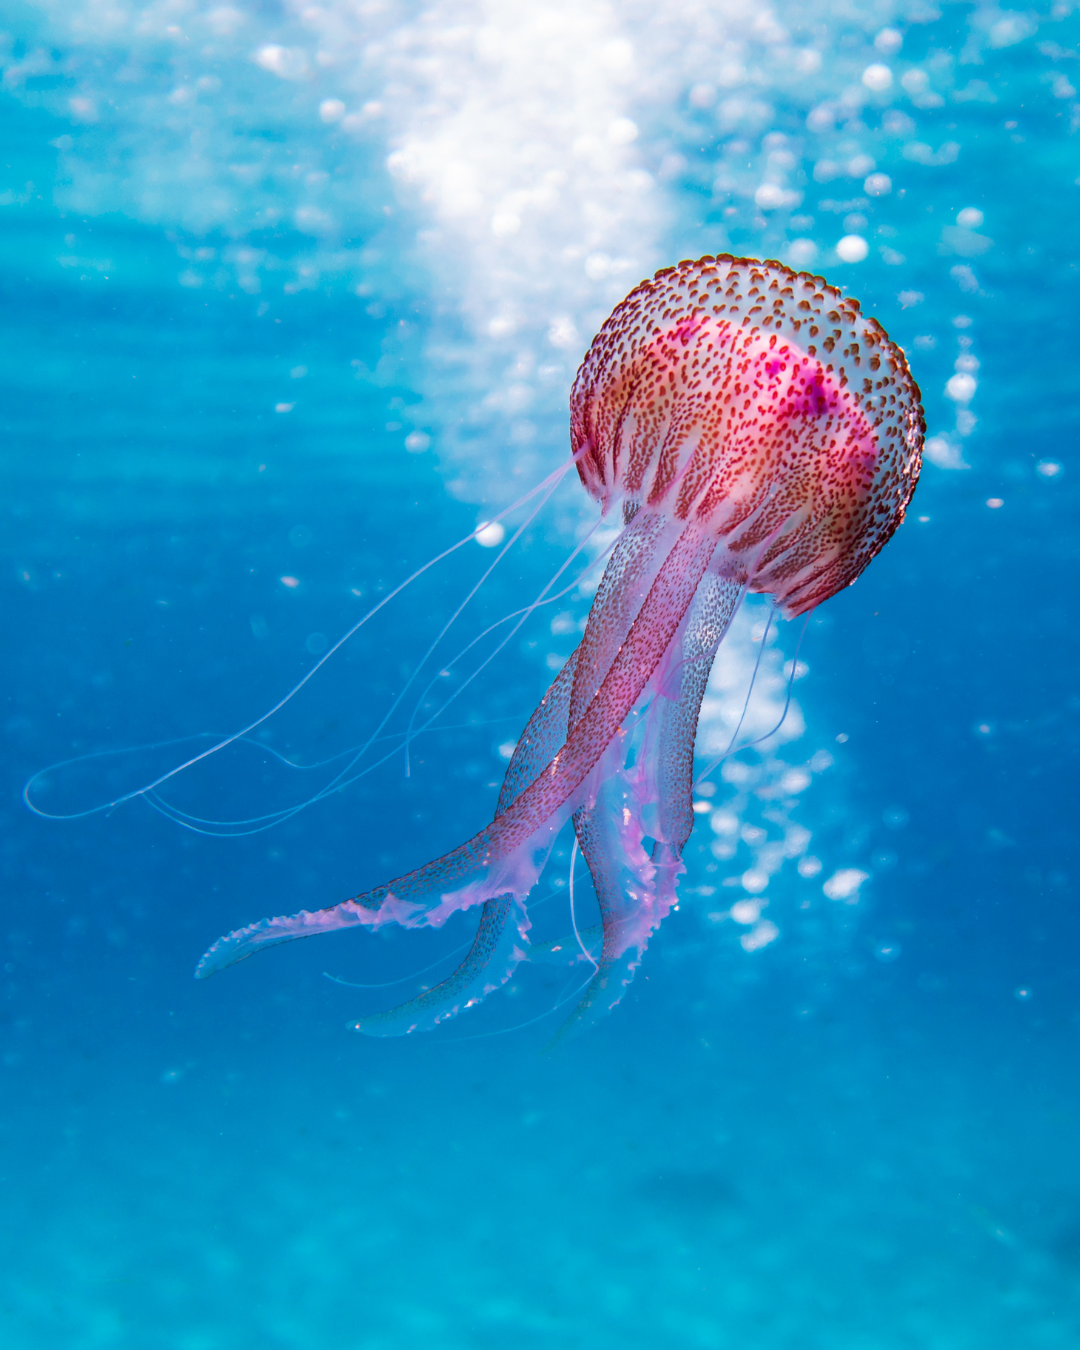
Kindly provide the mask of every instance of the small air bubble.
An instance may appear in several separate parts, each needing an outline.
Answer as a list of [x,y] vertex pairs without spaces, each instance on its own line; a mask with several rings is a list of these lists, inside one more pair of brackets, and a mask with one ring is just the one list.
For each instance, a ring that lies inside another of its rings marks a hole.
[[874,63],[863,71],[861,79],[864,86],[873,92],[884,92],[892,86],[893,80],[892,72],[888,66],[880,63]]
[[503,542],[506,533],[504,525],[500,522],[483,522],[477,528],[474,536],[478,544],[486,548],[496,547]]
[[812,239],[804,238],[797,238],[790,243],[787,252],[789,262],[794,266],[801,268],[809,266],[816,258],[818,254],[818,247]]
[[903,34],[896,28],[888,27],[881,30],[874,39],[874,45],[884,56],[892,56],[900,50],[903,44]]
[[836,245],[837,256],[843,261],[849,263],[857,263],[865,260],[869,252],[869,246],[865,238],[856,234],[849,234],[842,237]]
[[977,389],[977,382],[972,374],[965,372],[954,374],[947,382],[945,388],[946,396],[955,402],[965,404],[971,401]]
[[637,139],[639,132],[638,126],[630,119],[626,117],[619,117],[612,122],[608,129],[608,138],[611,143],[617,145],[626,145]]

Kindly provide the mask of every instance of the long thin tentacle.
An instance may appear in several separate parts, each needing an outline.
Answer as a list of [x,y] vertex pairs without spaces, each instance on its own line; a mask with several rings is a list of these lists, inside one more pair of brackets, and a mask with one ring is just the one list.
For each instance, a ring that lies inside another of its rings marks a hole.
[[[289,690],[262,714],[235,732],[215,739],[212,745],[155,777],[140,787],[81,812],[71,813],[54,818],[75,819],[110,810],[128,801],[154,793],[161,785],[230,745],[247,737],[289,703],[352,636],[414,581],[475,538],[478,531],[474,530],[425,563],[381,598],[334,643]],[[489,524],[498,522],[537,496],[542,495],[541,505],[548,500],[570,468],[586,453],[583,447],[575,450],[572,459],[555,470],[516,501],[493,517]],[[47,770],[40,770],[24,784],[22,795],[26,806],[35,814],[51,818],[51,814],[38,808],[31,799],[34,784]],[[484,575],[489,575],[520,535],[525,526],[520,526],[499,553]],[[475,586],[467,598],[455,613],[455,618],[477,591]],[[336,783],[336,779],[319,794],[327,795]],[[286,813],[283,818],[304,808],[305,803]],[[379,737],[383,720],[372,739]],[[539,508],[534,507],[529,519],[533,519]],[[67,760],[54,767],[75,761]]]

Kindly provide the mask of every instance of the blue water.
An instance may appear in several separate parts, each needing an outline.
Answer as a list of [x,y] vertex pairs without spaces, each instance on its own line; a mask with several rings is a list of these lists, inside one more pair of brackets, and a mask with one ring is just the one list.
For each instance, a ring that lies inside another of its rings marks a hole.
[[[173,146],[187,136],[130,101],[197,57],[139,29],[66,31],[52,10],[11,6],[0,134],[3,689],[0,1341],[12,1350],[485,1350],[489,1347],[1033,1350],[1075,1346],[1080,1335],[1080,1202],[1075,801],[1080,730],[1074,607],[1080,391],[1075,350],[1079,25],[1065,8],[1027,16],[965,7],[880,13],[906,35],[896,81],[838,149],[806,143],[807,101],[776,74],[765,112],[726,126],[688,54],[683,88],[626,85],[639,153],[667,194],[648,265],[723,247],[772,254],[811,238],[818,268],[853,291],[907,349],[937,443],[904,526],[859,582],[814,615],[799,653],[811,675],[794,685],[806,731],[782,751],[792,767],[829,752],[799,808],[823,870],[781,871],[767,893],[780,935],[748,951],[727,912],[755,836],[725,861],[700,817],[682,892],[621,1006],[598,1028],[547,1053],[567,972],[528,966],[480,1008],[421,1038],[377,1041],[346,1031],[347,1021],[411,993],[469,934],[467,917],[440,933],[346,934],[288,947],[196,984],[194,961],[218,935],[261,916],[337,902],[446,851],[487,822],[511,744],[571,642],[542,615],[521,631],[425,737],[333,796],[265,831],[224,838],[183,828],[140,800],[68,821],[33,816],[19,796],[29,776],[69,757],[239,729],[272,705],[375,600],[560,461],[569,376],[592,332],[553,350],[548,399],[527,425],[475,410],[507,380],[462,282],[485,256],[443,221],[444,271],[416,256],[426,202],[380,177],[381,151],[346,157],[342,234],[329,242],[291,227],[288,174],[237,187],[238,214],[193,223]],[[253,745],[240,746],[168,786],[172,806],[207,819],[242,819],[304,800],[325,780],[311,765],[369,737],[442,621],[494,557],[470,542],[364,627]],[[587,514],[570,482],[484,586],[458,644],[538,594]],[[64,814],[112,800],[178,759],[161,746],[46,772],[34,801]],[[741,188],[710,187],[722,159],[762,174],[770,131],[791,137],[801,203],[764,216]],[[311,163],[321,85],[285,84],[266,152]],[[862,67],[893,56],[852,18],[822,6],[802,38]],[[251,5],[240,57],[200,57],[242,105],[255,46],[302,20]],[[869,147],[894,189],[878,199],[812,165]],[[568,929],[561,875],[538,890],[538,938]],[[936,104],[900,94],[899,71],[920,63],[945,92]],[[625,17],[642,47],[682,21],[662,8]],[[826,898],[822,880],[843,867],[867,874],[854,905]],[[829,251],[843,231],[871,240],[866,261],[845,264]],[[958,403],[945,385],[975,355],[978,393]],[[283,260],[242,286],[244,245]],[[221,111],[198,144],[208,164],[231,132]],[[161,197],[135,190],[160,152]],[[587,611],[588,593],[573,593],[564,630]],[[382,35],[416,16],[372,13]],[[79,180],[66,136],[99,177]],[[711,806],[737,800],[738,782],[725,777]],[[416,426],[434,443],[415,454],[402,441]],[[104,115],[78,112],[91,79]],[[346,261],[377,236],[382,260]],[[280,198],[282,222],[255,217]],[[889,107],[913,124],[884,130]],[[453,5],[429,18],[450,32]]]

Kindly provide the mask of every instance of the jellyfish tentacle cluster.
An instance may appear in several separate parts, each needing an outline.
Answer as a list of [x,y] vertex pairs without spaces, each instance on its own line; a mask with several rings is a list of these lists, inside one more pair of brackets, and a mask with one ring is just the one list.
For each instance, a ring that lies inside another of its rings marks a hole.
[[680,263],[638,286],[605,322],[577,374],[571,397],[571,443],[581,481],[605,513],[621,508],[624,525],[594,599],[582,640],[535,711],[510,760],[493,821],[463,846],[397,880],[327,909],[259,921],[216,942],[195,972],[203,977],[270,945],[345,927],[441,925],[454,911],[482,905],[478,932],[466,959],[448,979],[396,1009],[362,1018],[353,1025],[367,1034],[394,1035],[431,1028],[504,984],[529,951],[527,901],[560,830],[570,819],[600,902],[603,937],[596,971],[568,1025],[580,1027],[617,1004],[656,928],[672,907],[692,822],[691,783],[698,714],[713,659],[745,592],[769,593],[787,617],[807,612],[856,579],[900,524],[917,482],[924,429],[920,398],[903,354],[877,322],[822,278],[767,262],[721,256]]
[[601,914],[603,941],[598,970],[566,1026],[577,1030],[615,1006],[632,977],[651,934],[676,903],[676,880],[685,870],[681,854],[692,828],[693,755],[699,711],[716,651],[745,591],[741,583],[725,573],[723,551],[714,546],[708,569],[681,624],[632,713],[589,777],[584,801],[573,816],[574,829],[591,874]]

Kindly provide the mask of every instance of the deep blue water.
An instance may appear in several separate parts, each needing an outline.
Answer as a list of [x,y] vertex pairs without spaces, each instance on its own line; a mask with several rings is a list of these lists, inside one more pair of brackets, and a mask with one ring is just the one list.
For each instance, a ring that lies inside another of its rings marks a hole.
[[[505,758],[568,640],[534,619],[414,748],[408,778],[401,755],[271,830],[229,839],[183,829],[139,800],[67,822],[33,816],[19,795],[29,775],[73,756],[238,729],[271,706],[380,595],[560,461],[569,377],[556,366],[530,432],[474,411],[509,379],[470,314],[473,251],[444,224],[451,263],[428,271],[413,246],[426,207],[406,194],[379,223],[394,188],[357,152],[345,252],[379,235],[382,261],[329,263],[304,231],[251,219],[203,221],[124,186],[79,190],[62,137],[82,135],[101,180],[160,146],[126,91],[191,57],[141,49],[139,32],[65,35],[55,14],[10,8],[11,61],[47,46],[39,74],[8,79],[0,100],[0,424],[3,434],[3,691],[0,1340],[13,1350],[292,1350],[484,1350],[488,1347],[789,1347],[793,1350],[1031,1350],[1074,1346],[1080,1333],[1080,1124],[1076,800],[1080,655],[1073,597],[1078,554],[1077,193],[1077,22],[1064,10],[1027,17],[969,8],[881,13],[946,92],[939,104],[894,103],[919,126],[888,136],[878,107],[851,132],[894,180],[887,198],[813,174],[814,146],[796,145],[803,224],[757,215],[742,188],[709,189],[699,159],[758,162],[771,128],[794,138],[810,107],[777,76],[767,119],[727,127],[704,96],[629,86],[642,155],[668,194],[648,265],[725,247],[763,254],[816,238],[818,268],[856,293],[908,352],[938,444],[904,526],[861,580],[813,616],[801,651],[811,675],[794,686],[807,730],[782,750],[791,767],[829,753],[799,809],[823,871],[782,870],[767,893],[780,935],[749,952],[726,917],[751,854],[717,858],[706,813],[689,848],[684,904],[664,924],[623,1004],[598,1028],[547,1053],[566,972],[530,966],[477,1010],[415,1040],[365,1040],[345,1023],[417,988],[345,989],[322,973],[368,984],[408,977],[467,939],[467,918],[438,934],[340,935],[273,951],[203,984],[191,979],[195,960],[217,935],[263,915],[334,903],[446,851],[490,819]],[[470,543],[385,609],[274,722],[262,744],[308,765],[364,740],[491,553]],[[180,810],[230,820],[304,799],[321,780],[247,745],[211,761],[166,790]],[[587,515],[570,482],[483,588],[461,641],[538,594]],[[34,800],[67,813],[110,800],[176,760],[168,746],[49,771]],[[889,48],[824,6],[810,36],[860,69]],[[873,249],[857,266],[831,254],[845,193]],[[284,104],[268,145],[310,160],[311,122]],[[250,7],[239,103],[255,45],[300,19]],[[967,425],[943,390],[965,353],[980,363]],[[253,289],[230,254],[245,241],[284,260]],[[556,883],[539,887],[538,937],[569,927]],[[822,879],[845,867],[868,874],[853,906],[823,896]],[[68,105],[96,71],[116,121]],[[923,163],[914,136],[961,145],[959,158]],[[447,344],[479,351],[479,367],[444,357]],[[410,427],[427,428],[431,450],[403,449]],[[737,781],[723,779],[713,806],[737,800]],[[316,282],[286,284],[314,256]],[[267,170],[266,199],[293,191]],[[205,57],[230,90],[227,56]]]

